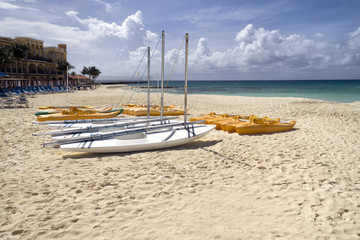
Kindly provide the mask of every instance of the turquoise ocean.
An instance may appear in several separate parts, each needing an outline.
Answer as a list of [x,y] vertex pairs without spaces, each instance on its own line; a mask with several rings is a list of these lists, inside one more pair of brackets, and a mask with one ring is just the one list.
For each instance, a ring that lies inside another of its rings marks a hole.
[[[188,81],[188,94],[208,94],[217,95],[240,96],[263,97],[296,97],[323,100],[337,102],[352,103],[350,102],[360,101],[360,80],[305,80],[257,81],[209,81],[203,80],[201,81]],[[180,94],[184,93],[184,81],[170,81],[163,84],[167,86],[165,92]],[[158,83],[153,81],[152,86],[157,86]],[[153,89],[152,91],[157,91]]]

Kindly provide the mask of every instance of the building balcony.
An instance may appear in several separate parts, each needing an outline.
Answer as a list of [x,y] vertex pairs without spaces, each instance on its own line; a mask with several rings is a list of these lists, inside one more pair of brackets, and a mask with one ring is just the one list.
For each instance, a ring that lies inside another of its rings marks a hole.
[[27,57],[27,60],[32,60],[41,61],[48,62],[52,62],[52,60],[48,58],[40,56],[32,55],[30,53]]

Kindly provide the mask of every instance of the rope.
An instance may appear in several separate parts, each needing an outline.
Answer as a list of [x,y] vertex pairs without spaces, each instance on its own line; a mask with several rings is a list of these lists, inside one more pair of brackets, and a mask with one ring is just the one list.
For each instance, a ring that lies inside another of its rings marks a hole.
[[176,58],[174,63],[170,74],[167,82],[165,86],[165,88],[166,88],[173,72],[174,68],[176,64],[182,48],[183,44],[185,40],[185,36],[184,38],[179,49],[179,51]]
[[[145,51],[143,56],[132,77],[131,79],[132,81],[135,75],[138,70],[139,67],[144,58],[146,53],[147,53],[147,48],[146,51]],[[154,49],[150,58],[151,59],[152,59],[161,39],[161,36],[160,36],[155,48]],[[129,86],[128,84],[120,100],[118,105],[120,105],[120,103],[122,100],[122,99],[126,92]],[[125,104],[128,105],[137,89],[135,89],[129,99],[127,103]],[[140,79],[138,80],[142,79],[148,67],[147,68],[147,64],[146,67]]]
[[[134,78],[134,77],[138,71],[138,69],[142,62],[144,58],[147,51],[145,51],[135,71],[131,79],[131,82]],[[129,87],[129,85],[127,85],[124,92],[123,93],[117,105],[118,106],[120,106],[120,102],[121,103],[123,98]]]

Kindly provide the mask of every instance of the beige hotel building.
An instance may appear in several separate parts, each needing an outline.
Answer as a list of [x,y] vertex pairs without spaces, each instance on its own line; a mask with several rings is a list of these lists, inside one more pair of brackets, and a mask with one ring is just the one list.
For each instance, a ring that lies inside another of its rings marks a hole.
[[[47,85],[51,86],[58,85],[64,85],[66,80],[63,72],[57,70],[57,61],[66,62],[67,60],[67,55],[66,44],[60,44],[56,47],[44,47],[43,41],[27,37],[17,37],[14,39],[0,36],[0,47],[8,45],[9,46],[16,44],[16,43],[24,45],[28,47],[30,51],[29,55],[17,63],[14,61],[10,63],[0,65],[0,72],[4,73],[11,78],[0,78],[1,82],[3,82],[0,87],[10,87],[3,84],[17,86],[40,86]],[[7,83],[3,83],[5,79]]]

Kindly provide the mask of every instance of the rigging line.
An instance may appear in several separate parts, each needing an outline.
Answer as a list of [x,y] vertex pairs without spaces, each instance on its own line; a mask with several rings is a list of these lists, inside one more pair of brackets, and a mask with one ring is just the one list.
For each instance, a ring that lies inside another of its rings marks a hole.
[[[134,94],[138,89],[139,88],[135,88],[135,89],[132,93],[132,94],[129,99],[127,103],[125,104],[128,105],[129,104]],[[145,73],[147,69],[147,67],[146,67],[141,76],[139,79],[139,83],[140,81],[141,80],[142,80]],[[139,85],[139,84],[140,83],[136,84]]]
[[[150,59],[151,60],[155,52],[155,50],[156,50],[161,39],[161,37],[160,37],[154,50],[153,51],[151,56]],[[141,80],[142,80],[148,68],[147,64],[140,78],[138,79]]]
[[[150,58],[151,60],[152,58],[153,57],[156,50],[160,42],[161,38],[162,37],[160,37],[156,45],[155,49],[154,49]],[[140,79],[138,80],[142,80],[145,73],[146,73],[148,67],[147,64],[142,74]],[[129,104],[134,94],[137,89],[135,89],[129,99],[127,103],[125,104],[127,105]]]
[[[141,80],[142,80],[148,68],[147,64],[140,78],[138,79]],[[151,60],[155,52],[155,50],[156,50],[161,39],[160,37],[158,41],[158,42],[154,50],[153,51],[151,56],[150,59]]]
[[165,86],[165,88],[167,87],[168,83],[169,82],[175,66],[177,62],[179,56],[184,42],[185,41],[185,37],[182,42],[178,53],[173,66],[167,82]]
[[153,51],[150,59],[152,59],[153,55],[154,55],[155,51],[157,48],[160,42],[161,38],[161,36],[160,36],[158,41]]
[[[148,51],[144,51],[144,53],[134,73],[131,79],[132,82],[134,78],[134,75],[135,77],[137,70],[138,72],[138,69],[142,62],[147,52]],[[117,105],[118,107],[122,101],[123,98],[129,87],[129,85],[128,83]]]

